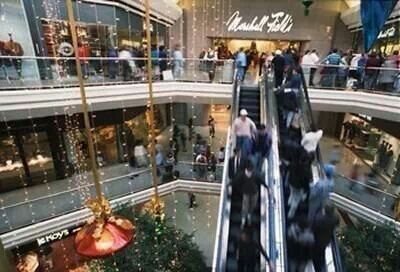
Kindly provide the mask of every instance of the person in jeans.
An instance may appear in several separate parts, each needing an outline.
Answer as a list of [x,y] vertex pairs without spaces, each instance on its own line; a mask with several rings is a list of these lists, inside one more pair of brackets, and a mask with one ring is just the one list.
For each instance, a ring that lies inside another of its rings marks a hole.
[[243,47],[242,46],[239,50],[239,51],[236,56],[235,63],[236,61],[237,73],[237,79],[241,81],[243,81],[244,80],[247,63],[247,60],[245,52]]
[[272,142],[271,136],[270,135],[267,130],[266,126],[264,124],[260,124],[262,125],[259,125],[257,133],[254,141],[253,150],[254,155],[253,156],[253,163],[257,171],[261,171],[262,164],[264,159],[268,157],[271,148]]
[[254,137],[254,133],[256,132],[256,127],[253,121],[248,117],[248,113],[246,109],[241,109],[240,112],[240,116],[235,119],[233,125],[233,129],[236,136],[236,148],[241,150],[242,153],[246,158],[251,148],[251,141]]
[[364,80],[365,88],[370,90],[375,88],[377,80],[379,74],[379,70],[377,68],[381,66],[382,63],[380,58],[377,56],[376,52],[372,52],[368,57],[365,67],[365,78]]
[[337,80],[339,68],[338,66],[341,64],[345,64],[342,60],[341,55],[339,54],[337,49],[333,49],[331,53],[321,62],[324,64],[326,64],[330,66],[324,68],[327,74],[327,80],[323,82],[325,82],[324,87],[336,87],[337,85]]
[[274,58],[272,60],[272,66],[274,70],[275,82],[275,87],[277,88],[281,86],[284,78],[285,64],[285,59],[282,55],[282,54],[281,50],[277,50],[276,49]]
[[173,75],[175,79],[178,79],[182,77],[183,71],[183,66],[184,62],[183,55],[180,49],[180,45],[178,43],[175,47],[175,50],[173,51],[172,58],[172,63]]

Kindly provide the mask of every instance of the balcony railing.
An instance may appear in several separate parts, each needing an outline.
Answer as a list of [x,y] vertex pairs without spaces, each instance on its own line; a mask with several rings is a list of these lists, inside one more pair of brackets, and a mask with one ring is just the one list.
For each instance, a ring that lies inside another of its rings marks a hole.
[[320,65],[302,65],[306,79],[309,88],[320,88],[356,91],[361,91],[371,93],[375,93],[387,95],[393,95],[400,96],[400,69],[387,67],[359,67],[339,65],[318,64]]
[[[78,81],[74,57],[45,57],[23,56],[18,57],[12,56],[0,56],[0,90],[69,87],[78,86]],[[152,78],[155,81],[177,81],[190,82],[228,84],[232,83],[234,67],[234,60],[228,60],[180,59],[160,58],[152,58],[153,69]],[[89,57],[85,58],[80,58],[80,62],[86,86],[144,83],[147,82],[148,76],[146,66],[147,58],[96,57]]]

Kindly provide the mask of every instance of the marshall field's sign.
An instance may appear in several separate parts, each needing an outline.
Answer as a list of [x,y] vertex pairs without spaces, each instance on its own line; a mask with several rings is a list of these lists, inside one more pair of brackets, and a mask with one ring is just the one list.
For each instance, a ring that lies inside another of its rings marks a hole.
[[278,33],[288,33],[292,29],[293,25],[293,21],[292,16],[282,11],[273,13],[269,15],[265,15],[261,17],[256,16],[249,20],[244,20],[239,11],[235,11],[231,16],[226,23],[229,32],[255,32]]

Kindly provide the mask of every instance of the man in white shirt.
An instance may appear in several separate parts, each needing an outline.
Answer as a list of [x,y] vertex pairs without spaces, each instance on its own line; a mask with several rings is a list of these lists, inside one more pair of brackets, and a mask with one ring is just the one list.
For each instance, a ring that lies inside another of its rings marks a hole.
[[248,114],[246,109],[241,109],[240,112],[240,116],[235,119],[233,125],[233,129],[236,136],[236,145],[237,149],[241,150],[242,154],[246,157],[249,153],[251,149],[251,140],[254,136],[256,131],[257,131],[256,127],[253,121],[248,117],[247,116]]
[[306,66],[303,68],[307,68],[310,70],[309,85],[310,86],[314,86],[313,79],[314,81],[314,76],[317,69],[317,65],[319,61],[319,58],[316,50],[314,48],[312,51],[308,50],[305,53],[305,54],[302,59],[302,65]]
[[312,153],[316,151],[317,146],[323,134],[323,130],[319,130],[315,132],[311,131],[305,134],[302,139],[301,144],[303,147],[308,153]]

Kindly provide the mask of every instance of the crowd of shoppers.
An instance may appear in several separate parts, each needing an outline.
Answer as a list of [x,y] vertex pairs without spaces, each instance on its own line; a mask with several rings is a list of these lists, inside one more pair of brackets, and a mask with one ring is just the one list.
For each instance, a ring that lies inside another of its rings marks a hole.
[[[301,113],[300,100],[302,80],[298,53],[288,50],[284,53],[277,51],[272,62],[272,67],[275,77],[275,94],[277,99],[280,130],[280,143],[279,147],[281,162],[281,174],[285,190],[285,205],[287,229],[286,233],[289,262],[289,271],[297,272],[308,271],[310,266],[316,271],[326,271],[325,250],[330,242],[334,230],[338,223],[338,218],[329,201],[329,195],[333,190],[335,165],[331,164],[325,166],[318,181],[314,182],[314,176],[312,170],[312,165],[316,157],[318,144],[323,134],[322,130],[312,130],[302,133],[300,123]],[[314,68],[319,59],[316,51],[307,52],[306,62]],[[333,52],[326,58],[333,62],[340,62],[341,58],[337,52]],[[309,84],[314,84],[314,78],[310,76]]]
[[228,168],[228,175],[232,185],[232,199],[241,199],[242,203],[241,214],[241,230],[236,249],[238,261],[238,271],[256,271],[256,261],[260,253],[265,257],[272,271],[273,271],[273,266],[264,250],[256,237],[254,230],[256,227],[254,218],[257,204],[260,200],[260,186],[264,186],[269,193],[269,188],[261,176],[263,161],[268,157],[271,146],[271,137],[265,125],[261,124],[257,127],[251,118],[249,117],[246,109],[240,109],[240,116],[235,119],[233,125],[233,129],[236,139],[236,148],[234,149],[233,156],[229,159]]
[[311,51],[307,50],[303,56],[301,63],[304,69],[309,71],[309,85],[314,87],[316,71],[320,68],[320,75],[319,85],[323,87],[333,87],[359,89],[376,90],[396,93],[400,92],[400,58],[399,51],[395,50],[389,55],[372,51],[369,53],[360,53],[352,49],[345,52],[334,49],[324,58],[320,59],[316,50],[314,49]]

